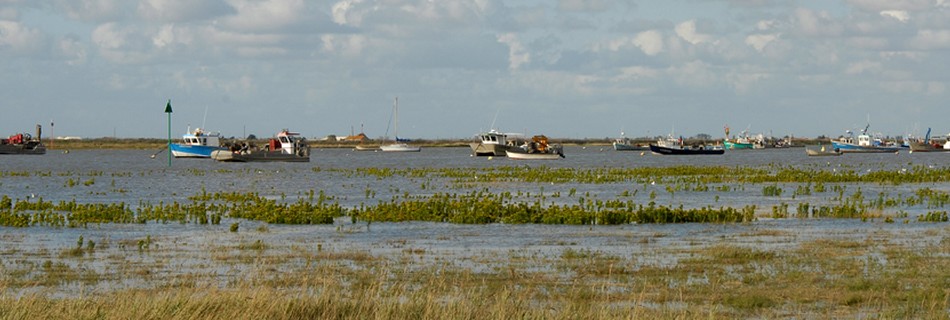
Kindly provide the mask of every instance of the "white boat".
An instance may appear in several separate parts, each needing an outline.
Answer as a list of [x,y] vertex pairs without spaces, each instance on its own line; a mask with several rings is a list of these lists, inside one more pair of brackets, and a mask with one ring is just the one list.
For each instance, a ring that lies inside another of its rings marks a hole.
[[378,148],[382,151],[387,152],[417,152],[421,151],[421,147],[408,145],[409,139],[400,139],[398,136],[398,97],[394,98],[393,115],[393,128],[395,139],[394,143],[386,145],[382,145]]
[[806,154],[809,156],[839,156],[843,153],[837,149],[829,149],[824,146],[822,146],[818,149],[805,148]]
[[211,158],[215,160],[227,162],[310,162],[310,148],[307,144],[305,139],[298,133],[284,129],[273,138],[269,139],[268,145],[260,149],[253,149],[246,143],[240,147],[236,147],[229,150],[216,150],[211,153]]
[[616,151],[636,151],[649,150],[649,146],[643,146],[632,144],[630,140],[626,138],[624,133],[625,132],[621,131],[621,137],[614,140],[612,144]]
[[873,138],[868,134],[869,123],[855,139],[853,132],[849,130],[847,132],[850,136],[841,138],[837,140],[831,140],[833,148],[845,153],[897,153],[901,148],[899,145],[886,143],[880,138]]
[[561,145],[557,144],[549,144],[546,136],[542,135],[535,135],[530,142],[526,142],[522,146],[511,148],[506,152],[508,158],[516,160],[555,160],[564,158],[563,149]]
[[197,128],[193,131],[189,130],[189,132],[183,135],[180,143],[173,144],[170,146],[173,156],[177,158],[210,158],[213,151],[227,149],[220,145],[220,133],[216,133],[204,132],[201,128]]
[[506,156],[508,150],[515,147],[512,141],[508,140],[509,134],[499,132],[493,129],[490,131],[476,135],[476,141],[470,144],[474,156]]

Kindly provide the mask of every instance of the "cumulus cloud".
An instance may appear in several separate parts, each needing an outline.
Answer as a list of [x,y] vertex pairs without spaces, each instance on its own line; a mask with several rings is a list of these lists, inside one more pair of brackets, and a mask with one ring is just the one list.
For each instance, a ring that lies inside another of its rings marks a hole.
[[712,38],[712,36],[705,34],[698,33],[696,29],[696,20],[689,20],[679,24],[675,27],[675,31],[678,36],[690,43],[695,45],[701,43],[710,41]]
[[122,17],[122,14],[126,12],[135,2],[122,0],[55,0],[55,6],[69,17],[80,21],[93,22],[98,22],[113,21]]
[[150,20],[164,22],[178,22],[207,19],[235,13],[233,8],[222,0],[144,0],[139,3],[137,11],[143,17]]
[[664,44],[662,34],[655,30],[648,30],[650,31],[639,32],[634,38],[632,42],[646,54],[652,56],[656,55],[664,51]]
[[923,50],[942,49],[946,49],[950,48],[950,30],[919,30],[917,34],[910,40],[910,44],[915,48]]
[[878,13],[882,16],[885,17],[889,17],[897,20],[901,22],[907,22],[910,18],[910,17],[907,11],[901,10],[885,10]]
[[754,34],[746,37],[745,42],[748,45],[753,47],[757,52],[762,52],[767,45],[778,38],[778,34]]
[[509,46],[509,69],[514,70],[531,61],[531,54],[526,49],[519,39],[517,35],[512,33],[505,33],[497,36],[498,42],[503,43]]
[[362,16],[363,10],[356,10],[357,5],[363,2],[362,0],[344,0],[338,2],[333,5],[331,10],[332,14],[332,21],[338,24],[343,25],[360,26],[362,22]]
[[868,72],[875,73],[879,72],[884,68],[880,62],[865,60],[851,63],[845,70],[845,73],[853,75],[857,74],[868,73]]
[[[926,11],[933,7],[935,2],[934,0],[847,0],[848,3],[859,9],[860,9],[872,12],[878,12],[888,10]],[[938,2],[942,0],[937,0]]]
[[237,13],[223,20],[227,25],[238,30],[253,32],[262,32],[275,31],[299,23],[308,11],[306,5],[303,0],[267,0],[263,1],[251,0],[232,0],[231,4]]
[[45,35],[39,30],[25,26],[18,22],[12,21],[4,21],[0,20],[0,52],[10,52],[16,54],[28,54],[33,53],[40,49],[44,41]]
[[560,0],[558,3],[558,8],[565,11],[574,12],[602,12],[609,9],[609,6],[605,0]]

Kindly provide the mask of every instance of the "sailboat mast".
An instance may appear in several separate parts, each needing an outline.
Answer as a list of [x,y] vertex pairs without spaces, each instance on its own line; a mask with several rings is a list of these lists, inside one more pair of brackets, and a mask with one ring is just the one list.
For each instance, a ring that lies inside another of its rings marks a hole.
[[395,139],[398,143],[399,138],[398,137],[398,96],[394,98],[394,112],[393,110],[394,118],[394,131]]

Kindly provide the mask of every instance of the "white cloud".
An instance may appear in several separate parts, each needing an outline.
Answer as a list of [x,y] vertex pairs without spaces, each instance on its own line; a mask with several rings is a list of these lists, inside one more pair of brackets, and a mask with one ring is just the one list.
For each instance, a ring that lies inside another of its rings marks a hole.
[[56,0],[56,6],[65,12],[67,16],[77,20],[90,22],[105,21],[113,21],[119,18],[123,13],[127,6],[132,6],[134,2],[122,0]]
[[910,40],[910,44],[915,48],[923,50],[942,49],[950,48],[950,30],[919,30],[917,34]]
[[805,8],[797,8],[793,14],[793,20],[798,31],[807,36],[835,36],[840,35],[843,31],[842,26],[826,12],[818,12]]
[[863,61],[859,61],[852,63],[846,68],[845,73],[853,75],[858,74],[869,73],[876,73],[880,72],[883,68],[882,64],[879,62],[865,60]]
[[229,17],[224,20],[227,25],[240,30],[256,32],[277,30],[299,22],[307,11],[305,3],[301,0],[267,0],[263,1],[249,0],[232,0],[232,6],[237,10],[237,14]]
[[221,0],[144,0],[139,3],[137,10],[139,14],[147,19],[154,21],[169,22],[179,22],[197,19],[203,19],[215,17],[221,15],[233,13],[233,9],[226,3]]
[[360,26],[362,22],[362,14],[354,10],[355,5],[362,3],[362,0],[343,0],[334,4],[331,9],[332,19],[335,23],[342,25]]
[[36,29],[27,27],[18,22],[10,21],[4,21],[0,20],[0,52],[9,51],[18,54],[28,54],[40,49],[45,37],[41,31]]
[[906,23],[910,18],[910,17],[907,11],[901,10],[884,10],[879,13],[881,16],[893,18],[901,22],[905,22]]
[[345,57],[354,57],[361,54],[368,41],[365,35],[321,35],[322,49],[325,52],[336,54]]
[[767,45],[777,39],[780,36],[777,34],[754,34],[746,37],[745,42],[748,45],[752,47],[759,52],[762,52]]
[[497,37],[498,42],[506,44],[509,46],[509,69],[514,70],[531,61],[531,56],[529,52],[527,52],[525,46],[521,43],[516,34],[510,33],[506,33],[498,36]]
[[646,54],[652,56],[657,55],[664,50],[663,38],[659,31],[653,30],[648,31],[640,32],[633,39],[632,43],[642,50]]
[[66,62],[69,65],[79,65],[84,64],[87,60],[88,55],[86,45],[77,39],[73,38],[65,38],[60,40],[57,46],[58,54],[67,59]]
[[857,8],[872,12],[878,12],[888,10],[925,11],[933,7],[935,3],[939,4],[940,0],[935,1],[933,0],[847,0],[847,2]]
[[695,45],[701,43],[710,41],[712,38],[712,36],[704,34],[698,33],[696,29],[696,20],[689,20],[676,25],[675,30],[676,34],[688,42]]
[[670,67],[668,73],[675,81],[678,84],[690,87],[707,87],[711,86],[717,82],[717,75],[709,68],[708,64],[698,60],[688,62]]
[[566,11],[573,12],[602,12],[609,9],[611,7],[603,0],[559,0],[558,4],[558,8]]

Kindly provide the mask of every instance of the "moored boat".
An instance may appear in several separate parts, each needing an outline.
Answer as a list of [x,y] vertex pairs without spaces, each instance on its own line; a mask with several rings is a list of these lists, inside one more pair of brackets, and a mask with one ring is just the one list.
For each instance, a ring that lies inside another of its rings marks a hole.
[[854,133],[849,130],[847,132],[850,136],[839,138],[841,139],[831,141],[833,148],[845,153],[893,153],[898,152],[901,148],[899,145],[886,143],[880,138],[872,138],[868,133],[869,123],[862,131],[862,133],[855,138]]
[[40,155],[46,153],[46,148],[41,141],[41,125],[36,125],[36,137],[31,136],[29,133],[19,133],[12,135],[5,139],[0,139],[0,154],[21,154]]
[[650,144],[649,148],[652,153],[660,155],[719,155],[724,154],[724,150],[722,146],[718,145],[714,145],[698,144],[689,146],[685,145],[682,138],[674,139],[671,134],[667,139],[659,139],[656,144]]
[[205,132],[199,128],[184,134],[182,137],[181,143],[171,144],[170,148],[174,157],[179,158],[210,158],[213,151],[218,150],[226,150],[226,148],[222,147],[220,141],[220,133],[216,133]]
[[508,149],[506,153],[508,158],[516,160],[555,160],[564,158],[563,149],[561,145],[557,144],[549,144],[547,136],[541,135],[535,135],[532,139],[521,146]]
[[950,134],[948,134],[948,140],[943,144],[941,144],[932,140],[930,134],[931,130],[929,127],[927,133],[925,137],[922,141],[910,141],[909,144],[910,152],[950,152]]
[[723,155],[725,150],[720,147],[702,145],[692,146],[666,147],[650,144],[650,149],[654,154],[665,155]]
[[650,148],[647,146],[638,145],[633,143],[625,136],[624,132],[621,132],[621,137],[614,140],[612,144],[614,149],[617,151],[638,151],[647,150]]
[[513,142],[508,140],[508,134],[499,132],[493,129],[490,131],[476,135],[476,141],[470,143],[473,156],[506,156],[508,150],[514,147]]
[[[393,114],[392,119],[395,139],[394,143],[380,146],[379,149],[385,152],[417,152],[421,151],[421,147],[417,146],[412,146],[408,144],[409,139],[400,139],[398,135],[398,97],[394,98]],[[388,135],[388,129],[387,132]]]
[[738,149],[754,149],[755,145],[748,135],[748,130],[743,130],[739,136],[734,139],[730,140],[729,136],[730,132],[729,126],[725,126],[725,134],[726,136],[723,141],[723,145],[725,149],[733,150]]
[[822,146],[818,149],[805,148],[806,154],[809,156],[839,156],[843,153],[837,149],[830,149]]
[[233,147],[227,150],[216,150],[211,153],[211,158],[219,161],[232,162],[310,162],[310,148],[307,144],[305,138],[301,137],[299,133],[289,131],[285,128],[273,138],[269,139],[268,145],[261,149],[253,150],[246,142],[240,147]]

